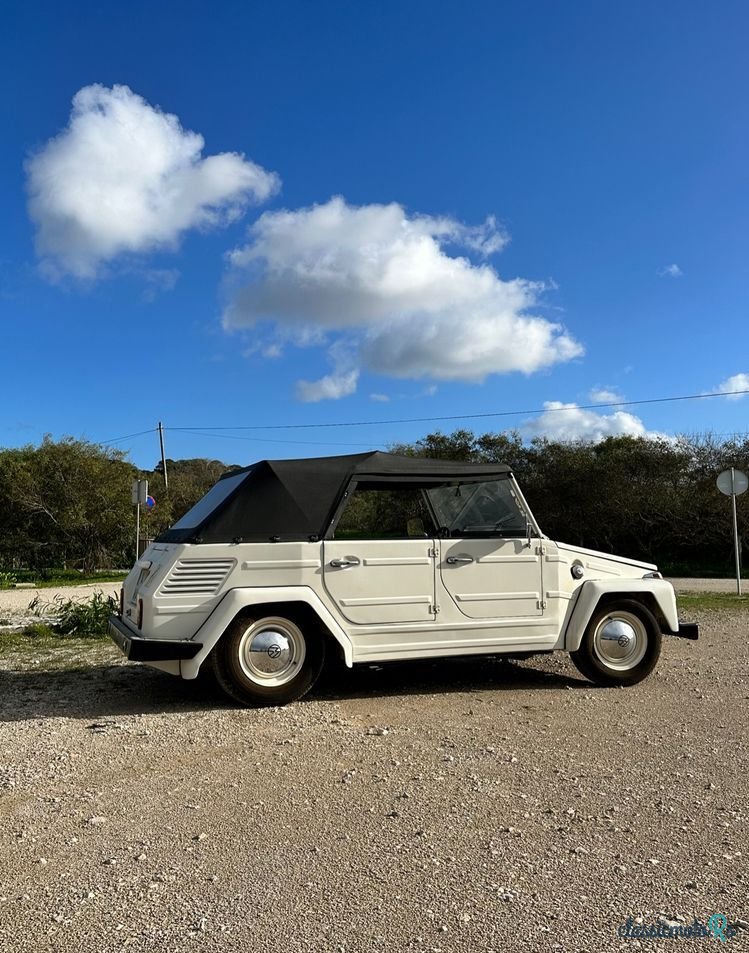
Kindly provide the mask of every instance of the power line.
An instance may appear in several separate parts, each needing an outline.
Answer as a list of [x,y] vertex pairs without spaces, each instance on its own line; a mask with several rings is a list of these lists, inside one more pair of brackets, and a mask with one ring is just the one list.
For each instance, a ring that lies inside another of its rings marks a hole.
[[151,429],[138,432],[111,439],[100,441],[96,441],[101,445],[105,446],[121,442],[130,439],[156,432],[156,428],[151,428]]
[[[212,426],[208,429],[215,431],[256,431],[371,426],[385,426],[397,424],[435,422],[520,416],[563,412],[571,410],[590,410],[617,407],[645,405],[721,397],[737,396],[749,394],[749,389],[715,392],[633,400],[610,401],[587,404],[579,404],[517,410],[434,416],[337,422],[229,426]],[[196,426],[190,427],[169,427],[168,430],[195,432]]]
[[275,438],[258,437],[254,437],[235,434],[221,433],[213,433],[202,430],[198,430],[185,428],[165,428],[165,430],[178,430],[182,433],[207,437],[211,437],[244,441],[249,441],[267,443],[319,446],[340,446],[372,449],[372,442],[364,443],[359,443],[294,440],[287,440]]

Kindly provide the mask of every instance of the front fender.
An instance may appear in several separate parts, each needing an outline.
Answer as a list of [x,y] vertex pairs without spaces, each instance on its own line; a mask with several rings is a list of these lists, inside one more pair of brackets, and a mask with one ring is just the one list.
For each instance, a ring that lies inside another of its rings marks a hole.
[[253,605],[271,603],[301,602],[311,607],[342,648],[346,665],[351,668],[353,661],[353,647],[349,636],[331,614],[314,591],[307,586],[289,587],[266,587],[236,588],[229,591],[193,636],[194,641],[202,643],[202,649],[191,659],[182,659],[180,663],[180,674],[183,679],[196,679],[201,666],[214,646],[240,611]]
[[578,650],[587,625],[601,598],[615,595],[642,601],[645,594],[652,595],[666,622],[669,632],[677,633],[679,628],[675,594],[672,586],[667,580],[654,578],[640,579],[589,580],[583,583],[581,587],[573,609],[567,621],[564,637],[564,646],[569,651]]

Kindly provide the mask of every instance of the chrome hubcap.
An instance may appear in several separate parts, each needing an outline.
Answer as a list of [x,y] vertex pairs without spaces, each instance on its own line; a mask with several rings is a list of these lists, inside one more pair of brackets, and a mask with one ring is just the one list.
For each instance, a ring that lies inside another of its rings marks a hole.
[[244,632],[239,644],[239,661],[244,674],[254,682],[270,687],[284,684],[294,678],[300,669],[305,657],[306,649],[303,636],[298,627],[288,620],[279,618],[266,618],[254,623]]
[[632,669],[640,662],[646,653],[648,641],[647,631],[643,622],[635,614],[624,612],[617,612],[603,618],[599,623],[594,634],[593,645],[598,657],[607,667],[621,671]]

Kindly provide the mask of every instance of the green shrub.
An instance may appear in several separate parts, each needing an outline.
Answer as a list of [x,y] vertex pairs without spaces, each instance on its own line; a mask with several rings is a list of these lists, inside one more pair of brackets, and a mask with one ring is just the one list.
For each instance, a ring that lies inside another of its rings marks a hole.
[[15,574],[7,572],[0,572],[0,590],[9,589],[14,586],[17,581],[17,578]]
[[55,633],[48,624],[42,622],[29,624],[23,629],[22,634],[26,637],[34,639],[40,638],[42,639],[55,638]]
[[64,637],[75,637],[79,638],[98,637],[107,633],[109,616],[118,609],[118,600],[112,595],[105,596],[101,591],[95,591],[88,600],[67,599],[59,595],[50,602],[44,602],[37,596],[30,603],[29,610],[36,614],[55,618],[51,628],[57,634]]

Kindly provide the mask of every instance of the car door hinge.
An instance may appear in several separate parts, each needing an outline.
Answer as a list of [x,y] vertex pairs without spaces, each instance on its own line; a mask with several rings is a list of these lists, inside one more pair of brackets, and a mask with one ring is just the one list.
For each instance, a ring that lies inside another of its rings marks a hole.
[[542,599],[537,601],[537,608],[543,610],[547,608],[547,601]]
[[430,611],[433,615],[437,615],[440,611],[440,606],[436,604],[430,606]]
[[438,551],[436,547],[431,547],[428,551],[428,556],[431,558],[437,558],[438,556]]
[[536,549],[536,554],[540,555],[544,555],[546,552],[546,550],[543,544],[540,544]]

